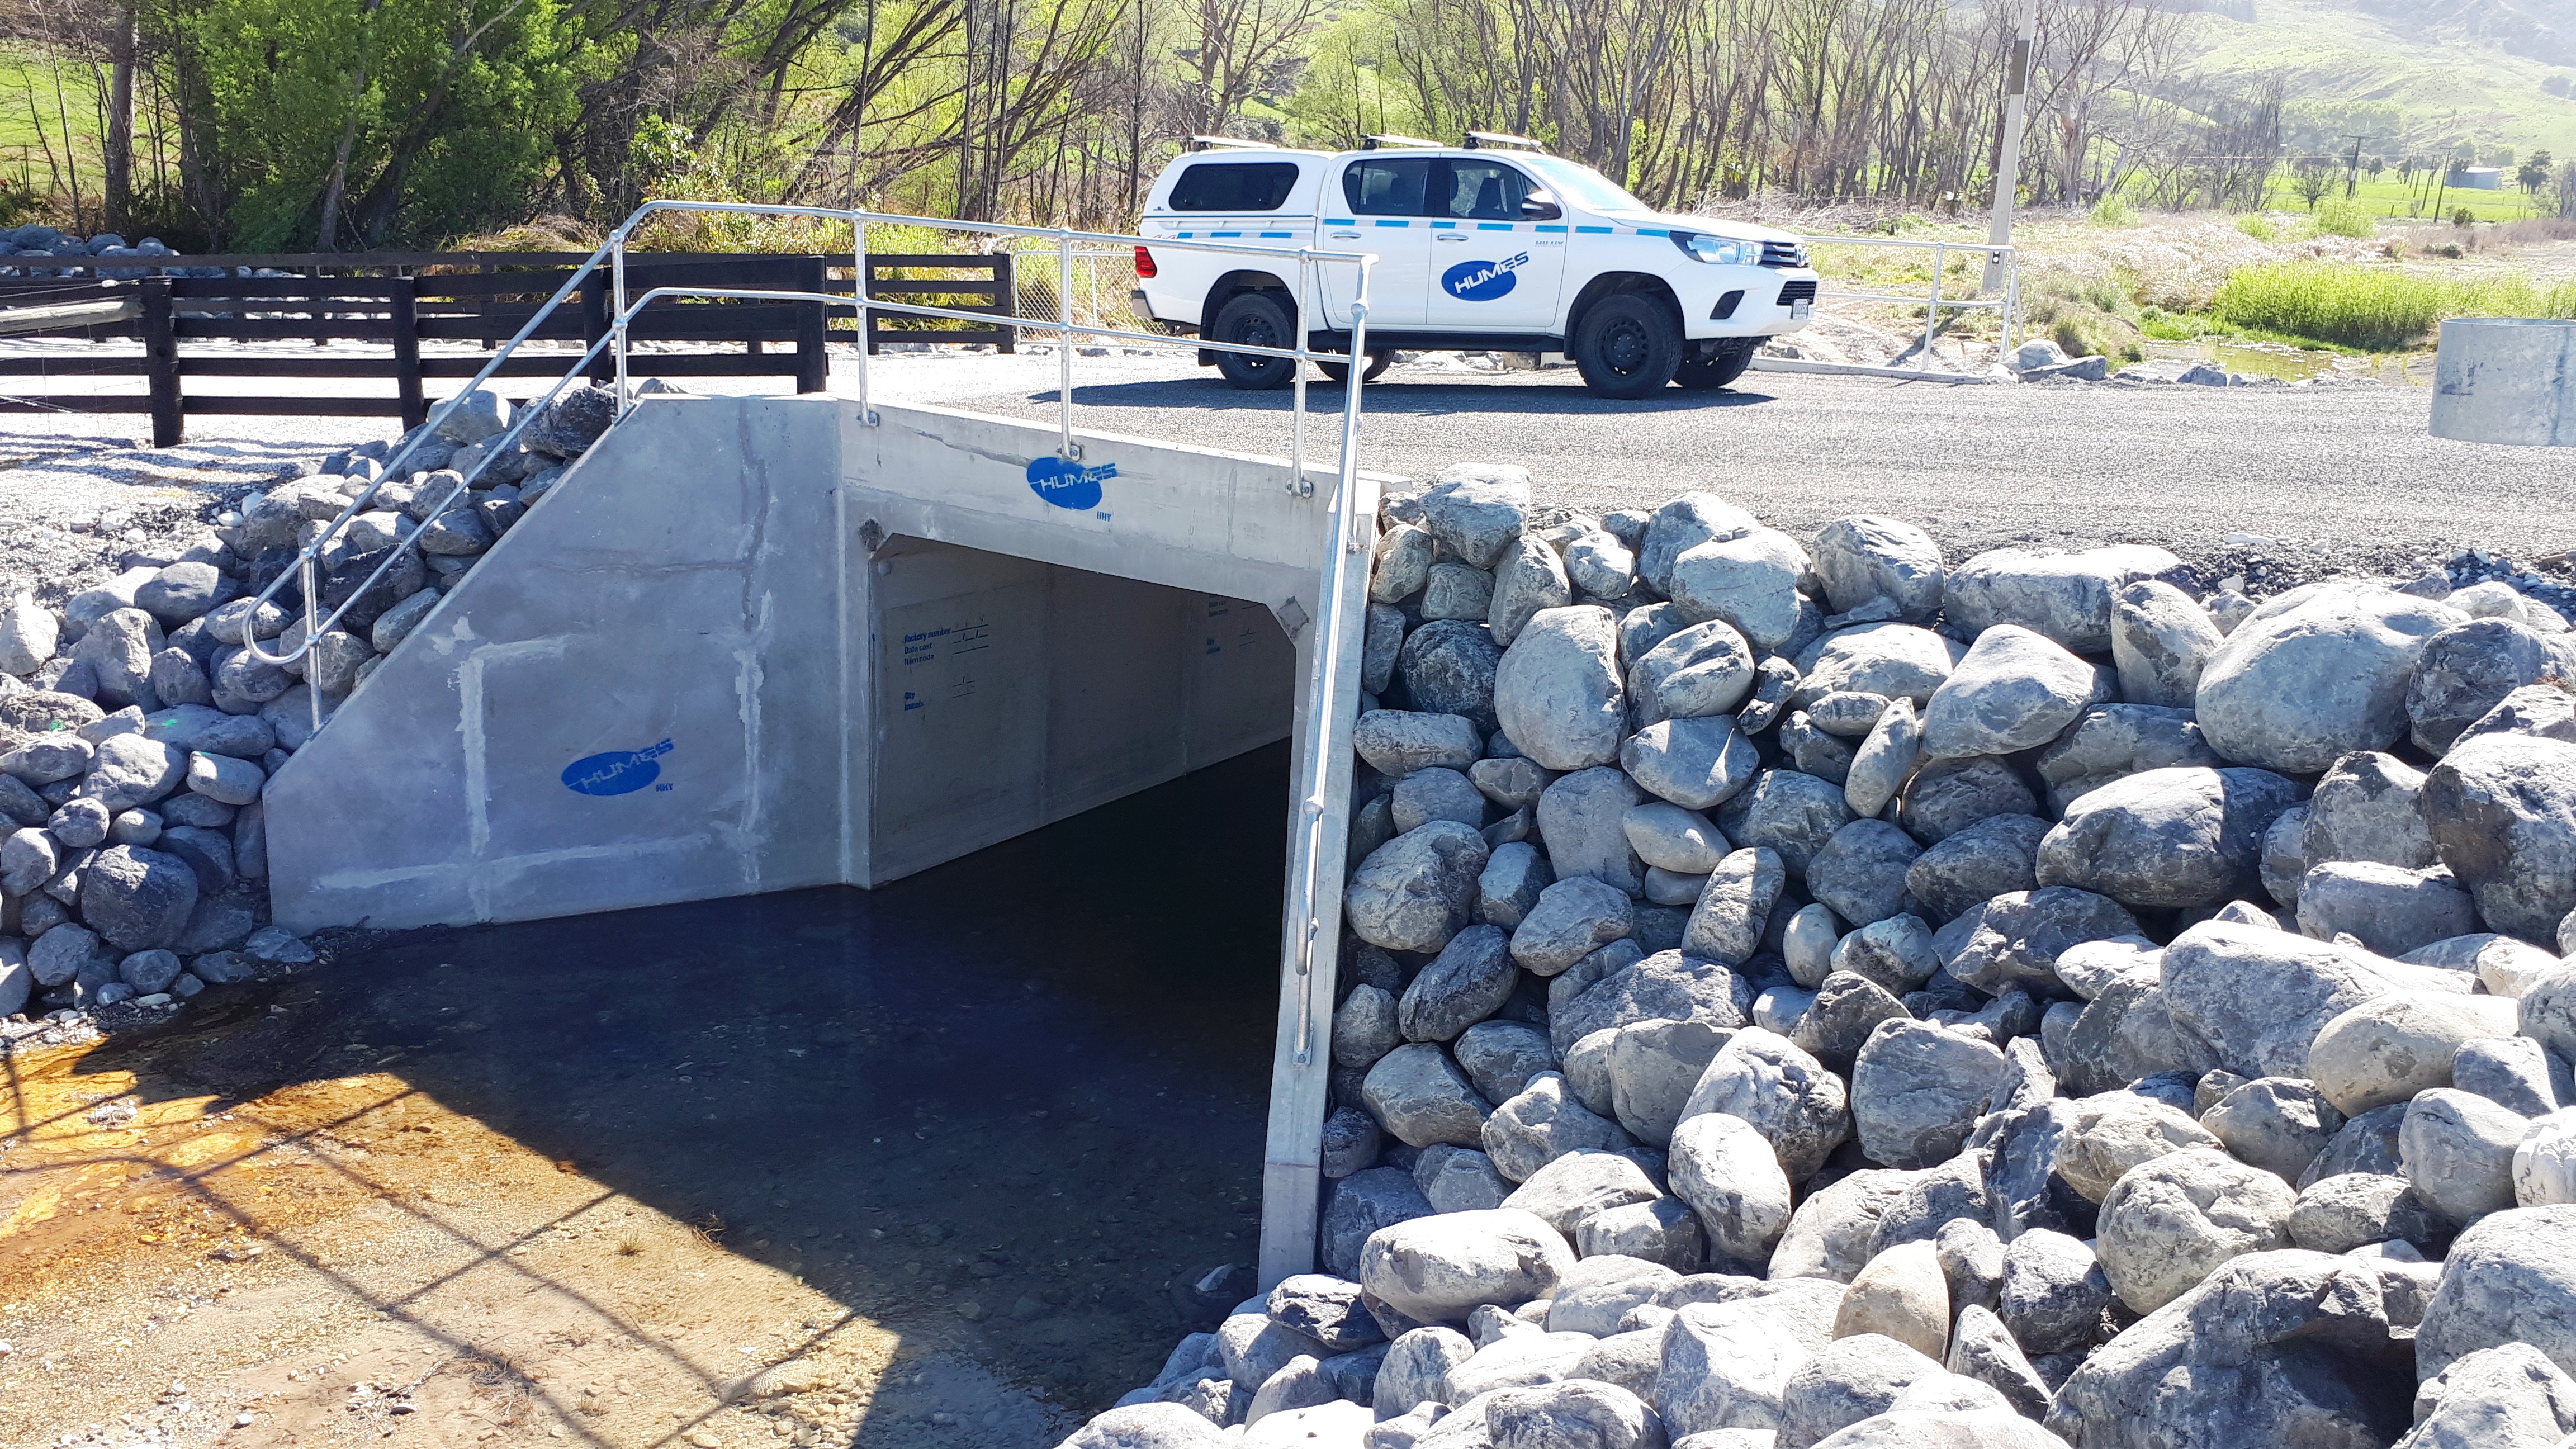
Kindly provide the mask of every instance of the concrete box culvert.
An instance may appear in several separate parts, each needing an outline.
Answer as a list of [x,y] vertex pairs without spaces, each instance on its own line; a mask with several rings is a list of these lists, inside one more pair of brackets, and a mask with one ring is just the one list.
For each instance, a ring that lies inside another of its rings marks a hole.
[[2434,436],[2464,441],[2526,446],[2576,446],[2576,322],[2549,319],[2461,318],[2441,323],[2429,430]]

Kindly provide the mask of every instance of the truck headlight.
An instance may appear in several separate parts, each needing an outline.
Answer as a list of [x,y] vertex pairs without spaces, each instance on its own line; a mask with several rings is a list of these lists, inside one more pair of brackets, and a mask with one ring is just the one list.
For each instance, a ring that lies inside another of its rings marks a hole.
[[1761,255],[1761,243],[1752,241],[1741,241],[1711,235],[1676,231],[1670,234],[1675,244],[1695,260],[1716,265],[1749,265],[1758,263]]

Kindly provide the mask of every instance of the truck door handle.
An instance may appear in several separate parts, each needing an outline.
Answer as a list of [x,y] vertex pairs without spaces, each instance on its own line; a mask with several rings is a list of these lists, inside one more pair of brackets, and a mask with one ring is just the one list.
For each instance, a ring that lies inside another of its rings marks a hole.
[[1434,240],[1443,243],[1463,243],[1469,240],[1467,236],[1452,232],[1434,233]]
[[1361,233],[1354,231],[1339,231],[1328,234],[1329,239],[1342,240],[1355,240],[1360,239]]

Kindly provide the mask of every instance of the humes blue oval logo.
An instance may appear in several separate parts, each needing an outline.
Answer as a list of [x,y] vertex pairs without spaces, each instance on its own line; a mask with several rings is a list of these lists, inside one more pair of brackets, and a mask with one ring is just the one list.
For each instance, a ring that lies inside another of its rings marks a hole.
[[1033,459],[1027,466],[1026,477],[1030,487],[1046,503],[1070,510],[1089,510],[1098,507],[1103,497],[1102,482],[1118,475],[1114,463],[1088,467],[1071,460],[1051,455]]
[[1469,261],[1451,268],[1442,275],[1442,285],[1449,294],[1461,300],[1481,302],[1498,299],[1510,293],[1516,285],[1516,270],[1528,262],[1528,253],[1522,253],[1497,261]]
[[673,740],[667,739],[641,750],[603,752],[577,760],[564,769],[561,779],[568,789],[591,796],[614,796],[639,791],[655,783],[659,774],[659,758],[674,749]]

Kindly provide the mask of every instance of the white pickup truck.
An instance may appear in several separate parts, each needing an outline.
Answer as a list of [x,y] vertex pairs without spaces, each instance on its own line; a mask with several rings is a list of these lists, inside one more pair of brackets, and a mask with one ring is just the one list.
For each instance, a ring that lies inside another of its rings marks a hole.
[[[1597,395],[1633,400],[1672,384],[1711,390],[1735,381],[1765,338],[1799,330],[1810,316],[1819,282],[1797,237],[1771,229],[1658,213],[1599,173],[1511,138],[1479,136],[1456,148],[1409,141],[1340,154],[1233,144],[1176,158],[1154,182],[1137,235],[1149,238],[1229,240],[1259,246],[1375,253],[1366,330],[1367,378],[1379,374],[1397,349],[1564,352]],[[1206,340],[1288,347],[1298,333],[1297,262],[1147,245],[1135,250],[1143,310],[1173,332]],[[1306,278],[1310,347],[1349,351],[1356,266],[1316,262]],[[1293,380],[1292,362],[1203,348],[1200,358],[1240,389],[1277,388]]]

